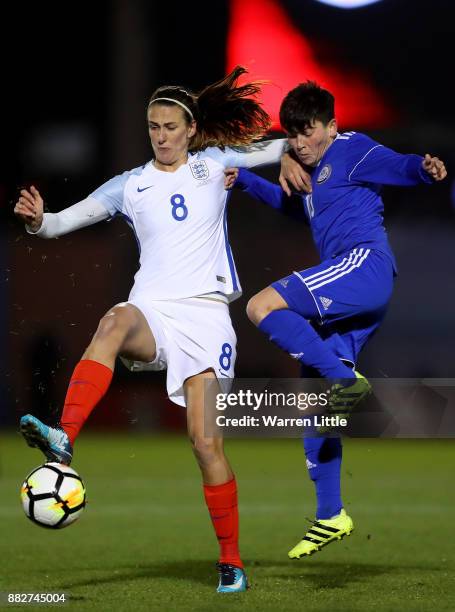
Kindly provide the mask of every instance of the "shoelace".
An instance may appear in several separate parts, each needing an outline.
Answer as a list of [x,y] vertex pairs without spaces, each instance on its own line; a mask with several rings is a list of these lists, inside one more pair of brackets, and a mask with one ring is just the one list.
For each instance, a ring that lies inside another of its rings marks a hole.
[[305,519],[309,524],[310,522],[310,526],[307,532],[311,530],[311,529],[317,522],[317,520],[315,519],[310,519],[309,517],[305,517]]
[[[305,540],[311,541],[317,544],[321,543],[321,540],[312,538],[311,535],[317,535],[319,539],[322,537],[326,539],[330,538],[330,534],[336,533],[337,529],[333,527],[322,524],[317,519],[313,520],[306,517],[304,518],[309,522],[311,526],[302,539]],[[319,531],[312,531],[314,526]]]
[[[327,526],[321,523],[320,522],[318,519],[311,519],[307,517],[305,517],[305,520],[310,523],[311,527],[316,526],[325,529]],[[333,516],[332,518],[334,518]],[[324,518],[323,520],[325,520]]]
[[66,433],[62,430],[56,429],[52,430],[51,428],[50,432],[50,436],[49,436],[51,443],[55,444],[56,446],[62,450],[65,450],[65,448],[67,437]]
[[221,575],[221,584],[226,585],[233,584],[236,578],[235,573],[236,568],[234,566],[227,564],[217,563],[216,566]]

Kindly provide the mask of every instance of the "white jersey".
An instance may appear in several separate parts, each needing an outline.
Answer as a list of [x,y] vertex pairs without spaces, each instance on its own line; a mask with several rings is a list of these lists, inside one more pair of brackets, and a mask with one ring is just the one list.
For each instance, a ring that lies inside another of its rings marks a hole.
[[[87,212],[85,221],[81,222],[79,209],[77,228],[107,217],[121,214],[132,227],[138,243],[140,254],[140,267],[136,275],[129,299],[145,294],[154,300],[177,299],[217,292],[224,293],[230,302],[242,293],[227,233],[226,210],[229,192],[224,189],[224,170],[228,167],[249,167],[278,161],[284,149],[285,140],[275,140],[262,143],[241,150],[210,148],[188,156],[188,161],[173,172],[159,171],[151,162],[113,178],[94,191],[87,200],[94,207],[99,202],[107,213]],[[57,234],[42,229],[38,232],[48,237]]]

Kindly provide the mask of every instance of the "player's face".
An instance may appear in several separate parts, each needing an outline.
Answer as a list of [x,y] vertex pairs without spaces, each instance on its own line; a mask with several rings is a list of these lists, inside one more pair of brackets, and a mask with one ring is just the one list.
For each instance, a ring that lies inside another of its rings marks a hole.
[[331,145],[335,138],[337,133],[337,127],[336,120],[332,119],[326,126],[321,121],[317,120],[305,129],[303,133],[298,133],[294,136],[288,136],[288,141],[299,160],[305,165],[312,167],[316,166],[329,146]]
[[148,129],[151,142],[155,156],[155,166],[160,169],[165,170],[174,170],[187,161],[188,149],[189,143],[196,130],[196,124],[194,121],[189,125],[185,118],[185,111],[176,105],[166,106],[155,103],[150,106],[147,113],[148,121]]

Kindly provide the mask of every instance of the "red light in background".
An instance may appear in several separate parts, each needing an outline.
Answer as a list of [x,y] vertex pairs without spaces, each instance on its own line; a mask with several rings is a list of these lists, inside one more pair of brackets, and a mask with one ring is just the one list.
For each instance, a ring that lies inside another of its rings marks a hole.
[[274,128],[279,129],[278,113],[280,104],[285,94],[299,83],[309,79],[317,82],[332,92],[336,100],[336,113],[338,121],[344,128],[370,127],[379,128],[390,125],[396,114],[384,101],[383,95],[374,88],[367,75],[362,74],[354,67],[349,71],[336,66],[336,56],[330,66],[324,66],[318,63],[310,43],[288,17],[283,9],[276,0],[231,0],[230,11],[230,20],[227,45],[227,70],[230,71],[237,64],[247,67],[249,71],[248,79],[265,79],[272,83],[264,86],[262,100],[264,107],[271,116]]

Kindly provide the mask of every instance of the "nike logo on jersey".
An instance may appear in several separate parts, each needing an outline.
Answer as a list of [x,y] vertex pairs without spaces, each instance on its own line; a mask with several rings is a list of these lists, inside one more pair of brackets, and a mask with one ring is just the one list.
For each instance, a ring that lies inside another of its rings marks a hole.
[[229,375],[224,373],[221,369],[218,369],[219,372],[222,376],[230,378],[229,377]]
[[152,185],[148,186],[143,188],[137,187],[137,192],[141,193],[142,192],[154,186]]

